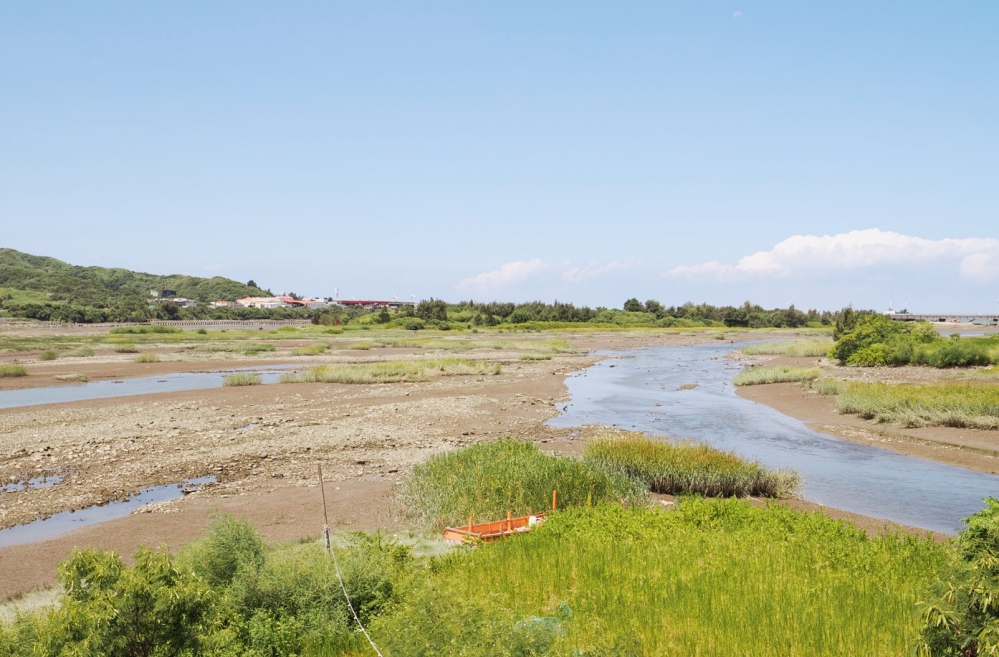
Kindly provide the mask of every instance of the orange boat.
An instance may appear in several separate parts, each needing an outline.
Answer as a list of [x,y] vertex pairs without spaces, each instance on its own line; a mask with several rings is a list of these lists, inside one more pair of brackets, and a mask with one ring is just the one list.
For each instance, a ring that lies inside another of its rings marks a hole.
[[[506,519],[484,523],[475,524],[472,517],[466,526],[445,528],[443,535],[445,539],[451,542],[473,544],[492,541],[518,534],[530,532],[547,518],[547,514],[543,513],[525,516],[513,517],[510,511]],[[552,510],[557,509],[557,492],[553,491]]]

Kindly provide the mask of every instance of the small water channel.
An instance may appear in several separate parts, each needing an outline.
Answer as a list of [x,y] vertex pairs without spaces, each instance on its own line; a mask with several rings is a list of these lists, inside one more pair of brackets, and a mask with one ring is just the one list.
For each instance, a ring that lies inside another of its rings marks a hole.
[[217,481],[215,476],[208,476],[186,480],[182,483],[152,487],[141,490],[128,498],[103,505],[97,505],[74,511],[64,511],[43,519],[5,529],[0,530],[0,548],[43,540],[55,537],[80,528],[126,516],[135,509],[150,503],[169,501],[183,497],[185,490],[190,491]]
[[[728,344],[709,344],[685,347],[659,347],[626,352],[602,352],[617,357],[605,360],[566,380],[572,400],[550,424],[560,427],[602,424],[678,438],[692,438],[740,454],[774,468],[792,468],[804,478],[803,498],[817,503],[935,531],[954,532],[962,527],[961,519],[981,509],[984,497],[999,496],[999,476],[953,467],[835,438],[813,431],[804,424],[769,407],[737,397],[731,381],[742,365],[724,358],[734,347]],[[696,388],[679,389],[695,382]]]
[[101,381],[54,387],[29,388],[0,391],[0,409],[118,397],[205,389],[222,387],[226,375],[237,373],[261,374],[263,384],[277,383],[281,375],[293,371],[293,366],[261,369],[247,368],[212,372],[178,373],[109,381]]

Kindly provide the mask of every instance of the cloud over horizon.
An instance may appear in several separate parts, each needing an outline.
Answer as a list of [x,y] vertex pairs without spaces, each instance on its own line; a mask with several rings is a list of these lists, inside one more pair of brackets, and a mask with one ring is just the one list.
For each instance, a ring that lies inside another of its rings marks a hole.
[[831,235],[794,235],[780,242],[771,249],[743,256],[734,265],[713,261],[692,265],[680,265],[663,273],[663,278],[681,278],[689,280],[728,282],[751,279],[784,278],[822,273],[830,270],[853,271],[882,267],[904,267],[933,264],[954,266],[964,282],[985,283],[999,279],[999,238],[949,238],[934,240],[873,228]]

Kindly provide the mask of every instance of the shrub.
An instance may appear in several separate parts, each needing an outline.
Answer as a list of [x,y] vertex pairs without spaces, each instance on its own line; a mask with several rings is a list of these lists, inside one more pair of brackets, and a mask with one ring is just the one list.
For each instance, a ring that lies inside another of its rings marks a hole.
[[160,361],[159,357],[155,354],[141,354],[134,359],[134,362],[139,363],[155,363]]
[[192,569],[214,587],[224,587],[229,585],[241,571],[248,576],[256,572],[263,566],[265,559],[265,546],[263,540],[248,521],[226,514],[214,518],[206,537],[188,547],[183,555],[187,563],[191,564]]
[[55,351],[51,350],[45,350],[40,352],[37,359],[44,361],[49,361],[57,359],[58,355]]
[[24,366],[18,365],[0,364],[0,378],[12,378],[26,376],[27,374],[27,370]]
[[113,351],[117,353],[126,353],[124,354],[138,353],[137,347],[133,344],[118,344],[113,347]]
[[967,527],[958,537],[957,542],[962,567],[955,573],[958,582],[950,584],[947,591],[931,604],[919,603],[923,608],[922,617],[923,623],[920,654],[936,656],[955,655],[992,655],[999,652],[999,607],[996,602],[999,577],[999,500],[989,497],[983,510],[965,519]]
[[905,323],[897,322],[883,315],[871,314],[853,315],[854,320],[847,323],[848,329],[837,334],[837,339],[829,353],[830,357],[836,359],[842,364],[864,366],[889,365],[902,365],[910,362],[914,355],[917,346],[931,344],[940,340],[939,336],[930,324],[925,322]]
[[983,366],[991,364],[992,360],[986,343],[962,339],[941,341],[939,347],[932,349],[922,349],[914,361],[918,364],[924,364],[940,368]]
[[613,500],[642,499],[644,489],[622,476],[597,470],[573,458],[543,455],[533,443],[504,439],[491,443],[485,443],[438,455],[415,467],[402,488],[401,499],[410,512],[428,525],[438,528],[466,523],[470,517],[490,520],[504,518],[509,511],[516,515],[545,511],[550,507],[553,490],[558,490],[559,507]]
[[425,329],[425,324],[424,320],[416,318],[411,318],[406,320],[404,327],[407,330],[411,330],[415,331]]
[[701,443],[652,440],[639,433],[622,437],[604,437],[593,440],[585,449],[584,460],[594,467],[641,481],[653,492],[670,494],[685,493],[696,493],[708,496],[750,496],[783,497],[795,494],[800,482],[799,477],[792,472],[767,470],[758,463],[745,461],[731,452],[724,452]]

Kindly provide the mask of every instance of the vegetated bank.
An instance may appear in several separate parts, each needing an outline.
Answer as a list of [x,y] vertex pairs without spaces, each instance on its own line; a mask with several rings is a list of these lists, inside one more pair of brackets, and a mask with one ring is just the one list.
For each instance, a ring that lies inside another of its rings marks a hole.
[[[736,471],[753,465],[733,462],[734,456],[674,444],[659,452],[635,436],[603,439],[580,461],[543,454],[533,445],[510,440],[470,447],[432,460],[414,471],[401,500],[426,525],[437,527],[447,518],[486,517],[546,508],[553,485],[566,505],[532,534],[434,556],[410,548],[411,541],[347,533],[334,538],[336,562],[357,616],[385,655],[534,655],[751,654],[756,655],[909,654],[916,648],[930,655],[983,654],[994,645],[987,629],[997,616],[987,597],[999,549],[999,502],[969,520],[969,529],[952,545],[894,532],[873,536],[819,513],[794,511],[776,502],[760,506],[741,500],[682,495],[670,510],[644,501],[646,487],[659,471],[705,471],[705,462]],[[0,655],[45,655],[86,648],[95,654],[186,654],[353,655],[370,650],[339,587],[337,566],[316,542],[267,546],[249,526],[231,518],[219,518],[207,536],[174,555],[143,549],[129,567],[116,554],[78,552],[59,572],[66,591],[56,610],[28,615],[0,628]],[[629,482],[624,468],[641,465]]]

